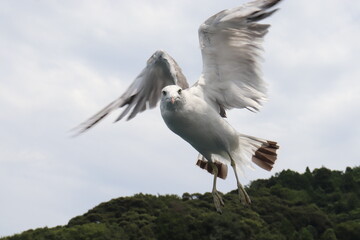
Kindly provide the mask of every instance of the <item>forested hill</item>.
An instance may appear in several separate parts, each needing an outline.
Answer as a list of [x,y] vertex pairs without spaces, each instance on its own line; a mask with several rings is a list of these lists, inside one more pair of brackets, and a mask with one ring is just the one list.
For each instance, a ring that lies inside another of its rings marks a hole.
[[227,240],[238,239],[274,240],[289,239],[313,239],[330,240],[334,239],[355,240],[360,240],[360,167],[347,168],[345,172],[339,171],[334,171],[324,168],[316,169],[312,172],[308,169],[302,174],[289,170],[283,171],[266,180],[253,181],[247,189],[253,203],[250,207],[243,207],[235,190],[224,195],[225,205],[222,216],[215,212],[211,193],[201,194],[194,194],[184,193],[181,197],[174,195],[157,196],[140,194],[130,197],[121,197],[99,205],[83,215],[71,219],[67,225],[53,228],[42,228],[34,230],[29,230],[18,235],[2,238],[1,240],[109,240],[122,239],[126,240],[156,239],[173,240],[192,239],[196,240],[223,239]]

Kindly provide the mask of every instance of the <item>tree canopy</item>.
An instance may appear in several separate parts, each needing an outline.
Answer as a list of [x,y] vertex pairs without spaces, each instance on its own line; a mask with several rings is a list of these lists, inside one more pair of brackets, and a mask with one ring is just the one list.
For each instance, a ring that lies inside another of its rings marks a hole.
[[360,167],[348,168],[344,171],[332,171],[323,167],[312,171],[308,169],[302,174],[289,170],[285,170],[266,180],[256,180],[247,187],[247,191],[252,199],[251,207],[246,207],[241,204],[235,190],[223,195],[225,206],[221,215],[215,211],[211,194],[185,193],[181,196],[173,195],[162,195],[156,196],[142,193],[129,197],[122,197],[100,204],[83,215],[75,217],[69,221],[67,225],[50,228],[42,228],[26,231],[20,234],[3,238],[1,240],[111,240],[115,239],[126,240],[170,239],[174,240],[187,239],[192,240],[225,239],[288,240],[310,240],[314,239],[327,240],[338,239],[351,240],[360,239]]

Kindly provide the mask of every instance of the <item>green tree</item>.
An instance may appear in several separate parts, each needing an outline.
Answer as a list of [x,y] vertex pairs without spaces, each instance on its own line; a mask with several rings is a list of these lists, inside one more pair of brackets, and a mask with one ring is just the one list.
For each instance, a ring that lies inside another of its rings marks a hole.
[[180,197],[176,195],[163,195],[155,196],[147,194],[137,194],[131,197],[122,197],[100,204],[86,213],[71,219],[67,225],[50,228],[40,228],[0,239],[1,240],[111,240],[115,239],[124,240],[187,239],[205,240],[214,239],[283,240],[318,239],[322,240],[347,239],[360,239],[360,194],[359,190],[360,178],[360,167],[347,168],[345,172],[333,171],[325,168],[315,169],[311,172],[308,167],[303,175],[290,170],[285,170],[268,179],[256,180],[246,187],[252,199],[252,206],[246,207],[241,204],[236,190],[223,195],[225,205],[222,216],[214,210],[213,201],[211,193],[185,193]]

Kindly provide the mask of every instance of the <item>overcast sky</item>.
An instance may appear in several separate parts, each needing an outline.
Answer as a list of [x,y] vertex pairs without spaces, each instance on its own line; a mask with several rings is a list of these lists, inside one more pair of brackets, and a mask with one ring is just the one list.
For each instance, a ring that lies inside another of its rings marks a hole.
[[[177,60],[191,85],[200,76],[202,66],[197,33],[198,26],[208,17],[221,10],[237,6],[246,1],[173,0],[91,1],[1,0],[0,5],[0,189],[0,237],[33,228],[66,224],[70,218],[82,214],[102,202],[122,196],[130,196],[136,193],[164,194],[203,193],[211,190],[213,176],[195,166],[197,153],[191,146],[167,129],[161,118],[159,108],[140,114],[131,121],[112,124],[119,112],[114,114],[90,131],[76,138],[70,138],[69,130],[74,127],[120,95],[143,68],[147,59],[158,49],[164,49]],[[280,6],[281,10],[264,22],[273,24],[266,38],[263,68],[264,77],[269,84],[269,100],[261,111],[255,114],[245,110],[230,111],[228,120],[239,132],[278,141],[281,148],[278,160],[271,174],[259,168],[248,169],[242,179],[244,184],[259,178],[266,178],[286,168],[303,172],[308,165],[311,170],[322,166],[332,169],[344,170],[348,166],[359,166],[360,148],[360,1],[346,0],[285,0]],[[219,180],[218,189],[224,193],[236,188],[235,179],[230,171],[227,181]]]

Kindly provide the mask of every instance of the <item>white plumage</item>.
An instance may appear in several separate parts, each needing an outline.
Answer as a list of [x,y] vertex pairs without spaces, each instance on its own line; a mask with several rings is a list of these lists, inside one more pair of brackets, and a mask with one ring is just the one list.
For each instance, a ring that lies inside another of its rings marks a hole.
[[199,28],[199,38],[203,61],[203,71],[198,81],[190,88],[180,68],[174,59],[164,51],[156,51],[149,59],[145,68],[122,95],[88,120],[80,125],[79,134],[92,127],[116,108],[126,107],[116,121],[126,116],[128,120],[134,117],[140,112],[155,107],[161,97],[161,114],[166,124],[171,130],[193,146],[200,153],[198,165],[214,174],[213,194],[216,210],[221,212],[222,199],[216,188],[216,181],[217,177],[225,178],[227,173],[223,169],[224,164],[230,163],[233,168],[236,177],[241,201],[246,204],[250,204],[250,198],[240,183],[237,172],[238,168],[250,164],[251,160],[259,166],[270,171],[276,159],[277,143],[238,133],[225,119],[227,110],[233,108],[246,108],[252,111],[258,111],[262,104],[266,99],[266,85],[262,78],[259,63],[262,41],[270,25],[256,23],[271,15],[276,10],[268,10],[282,0],[257,0],[236,8],[222,11],[206,20]]

